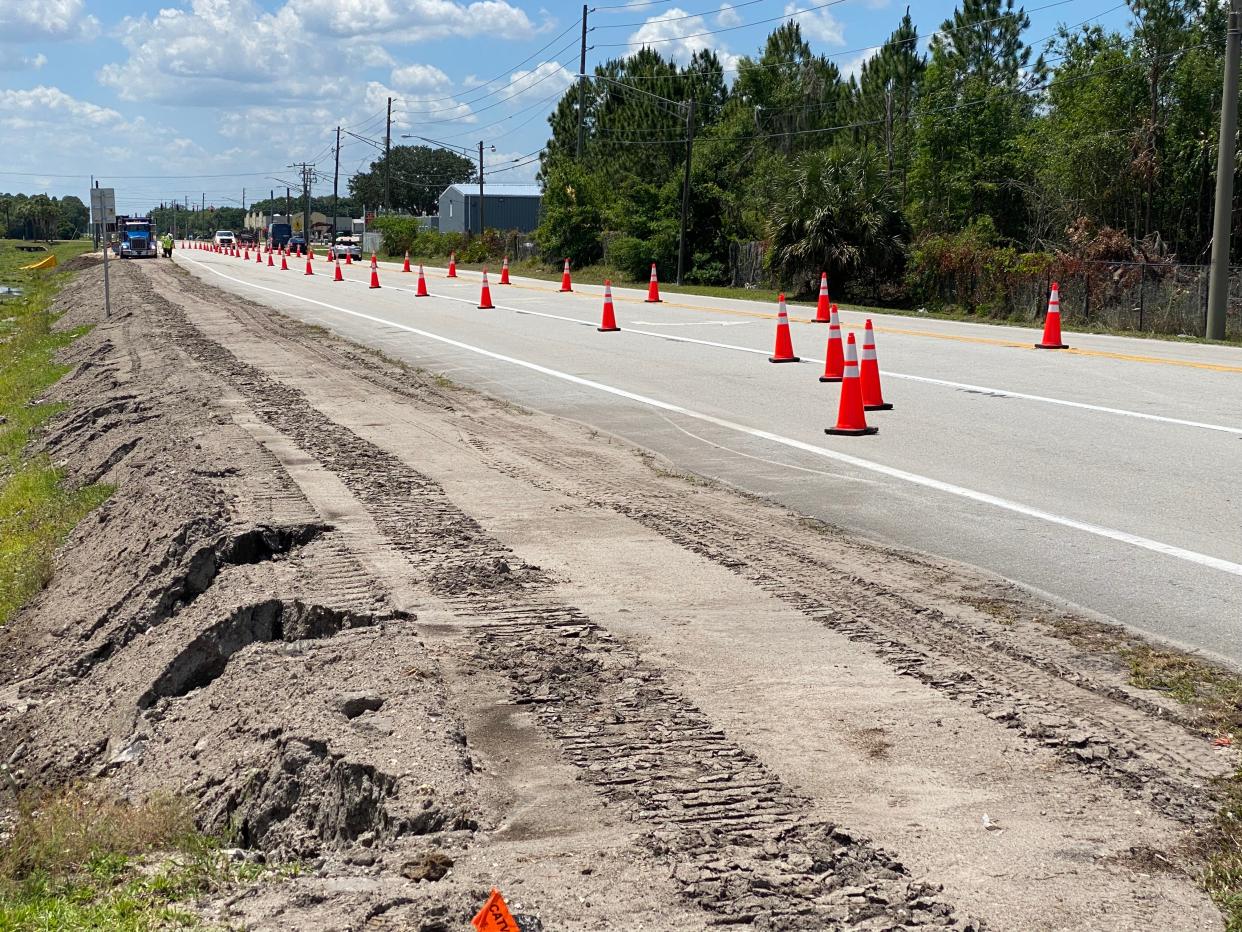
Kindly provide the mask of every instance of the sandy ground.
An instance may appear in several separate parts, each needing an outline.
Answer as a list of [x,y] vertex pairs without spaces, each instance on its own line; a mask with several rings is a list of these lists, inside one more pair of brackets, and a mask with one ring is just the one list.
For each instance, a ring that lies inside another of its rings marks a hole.
[[531,414],[388,361],[199,282],[165,262],[117,264],[113,318],[102,320],[96,269],[82,273],[61,298],[66,323],[98,325],[66,354],[74,368],[54,393],[69,405],[43,442],[76,480],[115,483],[117,494],[70,537],[51,586],[0,634],[0,756],[26,786],[94,775],[125,796],[172,789],[194,799],[201,823],[272,859],[299,859],[308,869],[199,906],[205,917],[255,929],[461,929],[493,885],[503,889],[527,929],[695,929],[727,923],[766,928],[1221,929],[1220,917],[1196,884],[1186,855],[1213,817],[1212,780],[1237,766],[1159,697],[1128,687],[1123,670],[1047,633],[1057,611],[1008,585],[957,565],[865,545],[800,516],[677,471],[589,427]]

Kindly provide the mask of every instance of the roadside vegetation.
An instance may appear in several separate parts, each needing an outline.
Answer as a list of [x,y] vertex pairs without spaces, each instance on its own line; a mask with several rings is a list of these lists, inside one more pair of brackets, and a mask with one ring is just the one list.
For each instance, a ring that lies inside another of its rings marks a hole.
[[102,797],[84,787],[71,787],[48,795],[23,797],[0,855],[0,931],[40,929],[74,932],[87,929],[126,932],[204,927],[190,907],[197,897],[256,878],[270,870],[261,864],[232,860],[219,842],[196,831],[187,803],[173,797],[158,797],[133,806]]
[[[43,456],[28,453],[28,444],[34,434],[58,410],[58,406],[40,401],[43,392],[64,374],[66,368],[54,361],[56,351],[79,337],[85,330],[54,332],[50,305],[64,277],[60,274],[23,271],[19,267],[41,258],[43,254],[18,251],[11,242],[0,241],[0,285],[22,289],[20,296],[0,299],[0,625],[7,621],[29,597],[44,587],[50,575],[54,550],[82,516],[106,499],[111,490],[101,486],[79,489],[65,486],[61,472]],[[89,248],[87,241],[72,241],[50,247],[62,263]]]

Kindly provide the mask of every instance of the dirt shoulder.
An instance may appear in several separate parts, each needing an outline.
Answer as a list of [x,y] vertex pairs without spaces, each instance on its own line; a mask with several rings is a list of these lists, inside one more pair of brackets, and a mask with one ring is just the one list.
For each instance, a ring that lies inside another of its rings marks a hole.
[[1131,687],[1124,667],[1051,632],[1059,613],[1015,590],[952,565],[859,544],[777,507],[683,476],[609,437],[507,405],[400,366],[193,279],[169,263],[117,263],[113,319],[102,322],[94,270],[62,294],[67,324],[98,324],[70,353],[75,368],[57,390],[69,406],[44,443],[76,480],[114,484],[114,498],[71,536],[51,586],[0,633],[0,751],[19,786],[93,777],[124,798],[171,790],[192,799],[201,826],[306,870],[200,906],[205,917],[260,928],[460,928],[494,884],[517,904],[528,928],[696,929],[727,922],[774,928],[1217,929],[1222,920],[1196,882],[1193,849],[1212,826],[1216,782],[1237,766],[1233,750],[1215,750],[1196,719],[1156,694]]

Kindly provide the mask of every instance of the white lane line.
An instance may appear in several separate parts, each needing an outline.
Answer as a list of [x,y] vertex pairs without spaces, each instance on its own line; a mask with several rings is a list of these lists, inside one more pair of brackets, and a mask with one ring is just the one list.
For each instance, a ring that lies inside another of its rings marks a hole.
[[226,279],[241,285],[332,310],[352,317],[395,328],[472,353],[530,370],[553,378],[727,429],[905,482],[1057,525],[1242,577],[1242,564],[1236,563],[1126,532],[1070,518],[978,491],[762,430],[664,401],[513,357],[427,331],[315,299],[245,281],[193,260],[188,260]]

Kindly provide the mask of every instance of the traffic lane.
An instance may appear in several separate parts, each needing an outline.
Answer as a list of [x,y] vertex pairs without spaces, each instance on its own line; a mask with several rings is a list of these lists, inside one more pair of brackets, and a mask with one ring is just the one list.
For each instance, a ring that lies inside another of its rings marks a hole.
[[[674,418],[599,397],[594,393],[458,349],[411,338],[408,332],[305,305],[303,301],[263,293],[264,299],[282,305],[296,316],[324,325],[401,358],[537,409],[579,420],[661,452],[683,467],[718,477],[885,543],[912,547],[977,565],[1174,641],[1239,659],[1230,619],[1238,615],[1236,579],[1115,543],[868,475],[862,471],[811,460],[798,472],[789,452],[726,430],[709,446],[702,425],[689,432],[674,425]],[[415,322],[432,330],[438,323],[480,326],[476,341],[502,332],[498,314],[437,308],[438,302],[424,298]],[[411,308],[398,291],[362,292],[374,303],[385,302],[399,324]],[[578,341],[565,344],[552,336],[556,352],[570,359]],[[308,289],[309,298],[343,300],[338,296]],[[610,372],[627,372],[627,363],[614,359]],[[232,289],[255,298],[253,291],[239,285]],[[313,281],[298,278],[284,290]],[[786,372],[799,367],[770,367]]]
[[[893,383],[886,390],[898,410],[873,416],[873,423],[886,425],[879,436],[865,441],[866,455],[878,462],[1062,514],[1227,560],[1242,560],[1225,468],[1198,479],[1194,498],[1188,504],[1169,477],[1179,475],[1185,462],[1212,461],[1242,465],[1242,448],[1230,438],[1183,430],[1172,440],[1159,424],[1113,425],[1107,433],[1088,416],[1052,417],[1038,406],[1025,405],[1026,417],[1011,417],[1015,401],[968,394],[953,396],[917,383]],[[360,281],[321,288],[313,280],[295,276],[287,289],[325,300],[343,300],[336,288],[355,289],[354,302],[384,308],[400,323],[418,322],[446,334],[589,377],[621,368],[625,387],[678,401],[709,397],[704,409],[715,416],[742,419],[751,425],[823,445],[822,428],[834,424],[837,390],[818,382],[812,366],[772,366],[753,354],[730,360],[728,351],[670,342],[629,332],[601,337],[590,327],[533,315],[473,311],[475,299],[447,294],[411,302],[396,289],[359,292]],[[857,452],[859,441],[845,441],[846,448]],[[446,290],[461,291],[460,282]]]
[[[1236,356],[1237,371],[1197,368],[1163,363],[1151,356],[1147,363],[1136,362],[1133,351],[1097,357],[1034,350],[1039,333],[1031,330],[1028,342],[929,341],[917,333],[891,329],[885,316],[875,318],[882,368],[890,373],[956,382],[973,388],[945,387],[949,390],[1000,389],[1106,407],[1119,408],[1242,429],[1234,400],[1242,389],[1242,353],[1231,347],[1203,346],[1185,347],[1153,341],[1127,340],[1127,351],[1135,343],[1208,351],[1227,350],[1233,357],[1202,361],[1204,365],[1226,365]],[[706,307],[696,309],[676,303],[626,305],[621,296],[614,293],[620,326],[684,328],[673,332],[689,335],[706,328],[705,338],[770,350],[774,335],[775,309],[755,304],[742,316],[721,315]],[[561,295],[545,283],[531,288],[492,287],[494,300],[520,307],[556,309],[576,315],[598,316],[601,302],[592,285]],[[824,356],[827,328],[794,322],[794,349],[804,356]],[[457,279],[430,279],[431,290],[458,296],[478,292],[479,274],[462,271]],[[865,316],[844,314],[845,328],[861,330]],[[952,323],[958,328],[997,329],[993,326]],[[1027,353],[1020,361],[1007,354],[1015,352]]]
[[[930,339],[955,338],[987,345],[1028,349],[1042,337],[1042,326],[948,320],[915,314],[879,313],[870,316],[865,309],[841,304],[842,318],[852,326],[860,326],[867,315],[887,331]],[[1081,350],[1127,358],[1221,366],[1242,373],[1242,347],[1172,340],[1074,332],[1070,341],[1073,345],[1065,355]],[[748,315],[774,315],[774,308],[766,301],[668,292],[664,296],[663,307],[679,309],[735,312]],[[513,275],[514,287],[550,294],[558,292],[558,283]],[[645,303],[645,288],[613,285],[612,291],[618,303]],[[572,294],[601,296],[603,286],[575,283]],[[791,318],[794,322],[807,321],[814,311],[805,305],[791,306]],[[460,280],[479,281],[480,273],[469,270],[459,270]],[[441,267],[425,266],[429,278],[443,277],[445,270]],[[401,264],[383,261],[380,266],[398,272]],[[493,286],[498,278],[494,270],[490,275]]]

